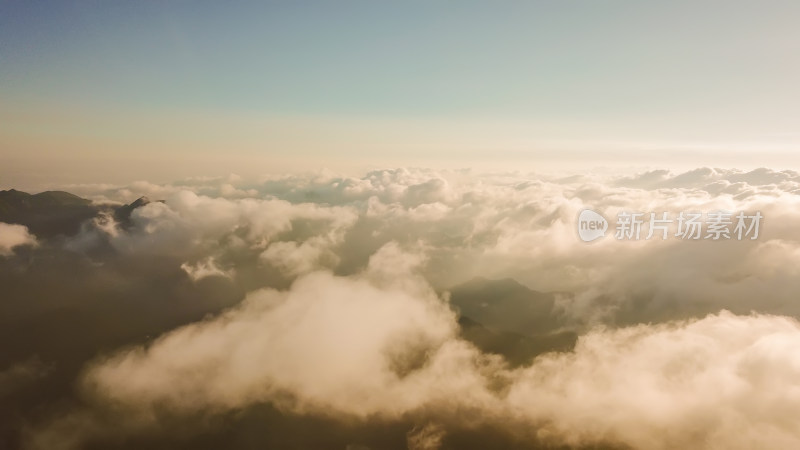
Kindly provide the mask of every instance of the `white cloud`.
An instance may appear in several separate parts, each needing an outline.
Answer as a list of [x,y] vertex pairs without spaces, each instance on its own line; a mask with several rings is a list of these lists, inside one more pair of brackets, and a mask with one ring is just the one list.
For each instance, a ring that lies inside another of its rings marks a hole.
[[800,325],[793,319],[771,316],[737,316],[725,312],[698,320],[592,332],[581,338],[574,353],[546,355],[519,373],[508,395],[508,403],[517,412],[542,427],[539,432],[560,442],[574,445],[606,441],[623,444],[633,448],[664,449],[676,448],[733,449],[765,448],[790,449],[800,446],[800,433],[792,420],[800,413],[800,392],[797,380],[800,373]]
[[[89,404],[101,412],[108,408],[127,413],[123,430],[158,426],[157,415],[215,414],[269,402],[297,413],[319,413],[363,419],[412,417],[427,425],[407,435],[410,448],[435,448],[464,411],[509,433],[569,445],[608,443],[636,448],[799,448],[800,436],[790,418],[800,415],[797,383],[800,328],[791,316],[800,316],[796,295],[800,287],[800,177],[797,173],[760,170],[748,172],[703,168],[681,174],[658,170],[625,178],[593,174],[565,177],[398,169],[372,172],[362,177],[338,177],[330,173],[273,178],[254,184],[236,178],[188,180],[176,185],[138,187],[164,195],[166,203],[153,203],[133,211],[131,230],[101,230],[122,255],[176,255],[192,278],[223,274],[235,279],[243,266],[270,282],[279,274],[290,288],[252,291],[243,303],[221,315],[167,332],[149,346],[122,350],[89,367],[83,384]],[[525,367],[511,370],[498,356],[484,354],[459,337],[455,316],[441,291],[475,276],[514,279],[536,290],[560,292],[556,307],[568,326],[582,334],[574,352],[542,355]],[[590,245],[579,240],[575,229],[578,212],[589,207],[612,221],[619,211],[761,211],[765,218],[758,241],[616,241],[611,235]],[[129,186],[117,191],[103,187],[107,198],[130,196]],[[72,417],[90,432],[106,432],[94,422]]]
[[[800,325],[790,318],[760,315],[738,316],[725,312],[697,320],[615,329],[597,329],[582,336],[574,352],[542,355],[525,368],[510,370],[455,336],[453,316],[435,297],[415,297],[398,290],[381,290],[362,280],[336,278],[322,272],[302,278],[287,294],[267,291],[252,294],[244,305],[215,319],[179,328],[145,348],[125,350],[91,367],[84,382],[96,407],[113,407],[125,422],[112,425],[116,434],[160,426],[156,417],[222,413],[267,401],[298,413],[331,414],[362,418],[434,417],[442,424],[458,424],[467,410],[474,420],[520,438],[534,438],[556,445],[593,445],[605,443],[648,449],[690,448],[703,449],[798,448],[800,436],[792,418],[800,414],[800,392],[797,381],[800,371]],[[408,434],[409,448],[435,448],[444,435],[444,427],[431,425]],[[95,424],[83,424],[84,433],[111,432]],[[44,442],[60,429],[56,426],[37,435]],[[69,423],[86,419],[68,418]]]
[[213,257],[209,257],[193,264],[187,263],[183,263],[181,267],[193,281],[197,281],[206,277],[213,276],[220,276],[230,278],[232,275],[232,270],[224,270],[219,267]]
[[[275,177],[256,183],[233,177],[185,180],[175,185],[152,185],[147,182],[121,188],[119,192],[139,188],[164,195],[166,203],[153,203],[132,212],[132,229],[124,233],[109,233],[112,246],[125,253],[173,255],[183,261],[199,261],[211,257],[229,266],[232,259],[252,261],[289,279],[320,269],[352,274],[364,268],[370,255],[389,242],[396,242],[407,248],[421,243],[426,259],[423,275],[436,289],[445,289],[476,276],[491,278],[513,278],[536,290],[568,292],[573,297],[562,305],[579,322],[605,321],[623,311],[628,303],[651,297],[656,320],[717,311],[724,306],[745,313],[756,292],[769,284],[772,294],[764,304],[769,312],[800,313],[791,293],[800,286],[791,273],[796,259],[788,249],[800,242],[800,196],[800,175],[790,171],[777,172],[762,169],[746,172],[723,169],[702,168],[677,175],[663,169],[627,177],[591,174],[569,177],[511,174],[473,174],[469,172],[404,169],[373,171],[362,177],[338,177],[331,173]],[[620,242],[613,239],[613,219],[619,211],[669,212],[673,218],[682,210],[712,211],[719,209],[763,212],[765,218],[758,242],[684,242],[674,238],[667,241]],[[589,246],[579,240],[574,229],[578,213],[587,207],[602,213],[612,222],[609,236]],[[227,198],[215,195],[232,188],[238,192],[259,192],[257,198]],[[695,310],[681,306],[702,299],[708,306]],[[113,189],[103,187],[103,195],[114,197]],[[682,261],[704,261],[700,264],[685,265]]]
[[36,239],[28,230],[28,228],[22,225],[10,224],[0,222],[0,256],[8,256],[13,254],[13,249],[18,246],[29,245],[33,246],[37,245]]
[[[296,399],[290,407],[298,409],[324,408],[364,417],[376,413],[396,416],[427,402],[428,388],[441,375],[427,365],[447,364],[448,355],[441,347],[455,333],[455,319],[450,309],[429,290],[426,296],[416,296],[396,288],[379,289],[365,279],[340,278],[320,271],[301,278],[285,293],[268,290],[252,293],[242,305],[217,318],[180,328],[160,338],[148,348],[122,352],[93,367],[87,375],[86,384],[95,395],[114,403],[131,407],[145,418],[152,408],[163,407],[180,413],[196,409],[237,408],[278,397],[282,393],[289,393]],[[453,380],[451,388],[441,392],[464,389]]]

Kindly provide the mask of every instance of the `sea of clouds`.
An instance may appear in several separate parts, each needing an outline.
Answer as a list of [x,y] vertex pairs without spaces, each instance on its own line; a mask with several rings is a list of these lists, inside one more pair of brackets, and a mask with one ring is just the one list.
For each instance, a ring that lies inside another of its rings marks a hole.
[[[73,185],[63,189],[99,203],[129,203],[144,195],[153,201],[134,210],[125,225],[106,213],[84,224],[79,234],[47,243],[18,225],[0,224],[0,258],[17,272],[67,270],[57,264],[42,262],[38,254],[63,253],[98,268],[86,273],[89,286],[155,282],[149,268],[170,273],[169,286],[225,284],[242,296],[219,307],[216,312],[162,326],[144,342],[127,342],[93,353],[82,362],[72,385],[79,401],[24,423],[23,444],[34,449],[80,448],[88,442],[116,442],[122,437],[171,433],[175,423],[201,424],[266,403],[289,414],[368,423],[411,422],[406,444],[411,449],[445,448],[451,432],[486,426],[529,445],[657,449],[686,448],[711,449],[800,448],[800,322],[800,174],[791,171],[699,169],[681,173],[657,170],[626,176],[587,173],[567,176],[414,169],[380,170],[355,178],[326,173],[245,180],[235,177],[189,179],[169,184],[138,182],[127,186]],[[500,355],[485,353],[459,335],[458,311],[449,304],[449,289],[477,277],[490,280],[511,278],[533,290],[557,294],[551,322],[580,334],[573,351],[544,353],[520,366],[509,365]],[[669,212],[718,210],[759,212],[764,216],[758,239],[698,240],[667,239],[615,240],[613,221],[620,211]],[[590,244],[579,240],[575,223],[580,212],[588,207],[612,221],[608,236]],[[18,361],[0,373],[0,387],[26,377],[23,368],[33,365],[30,383],[46,382],[49,361],[20,354]],[[49,306],[6,306],[10,318],[52,312],[54,299],[42,299]],[[70,303],[82,302],[79,287]],[[183,426],[180,433],[191,434],[194,426]],[[158,305],[146,314],[158,316]]]

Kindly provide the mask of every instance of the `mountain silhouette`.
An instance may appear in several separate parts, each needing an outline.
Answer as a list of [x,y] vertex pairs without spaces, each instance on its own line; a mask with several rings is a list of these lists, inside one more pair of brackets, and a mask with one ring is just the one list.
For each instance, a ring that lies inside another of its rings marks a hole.
[[39,238],[50,238],[58,236],[72,236],[79,232],[83,223],[96,217],[102,212],[109,213],[125,228],[129,228],[131,224],[131,215],[134,210],[151,202],[147,197],[141,197],[132,203],[120,206],[96,204],[89,200],[64,191],[47,191],[35,194],[31,194],[13,189],[0,191],[0,222],[25,225],[30,231]]
[[515,367],[528,364],[537,356],[541,354],[554,351],[559,352],[571,351],[577,341],[577,333],[570,331],[563,331],[533,336],[529,336],[512,332],[491,330],[479,323],[465,316],[459,318],[460,333],[463,338],[471,342],[483,352],[502,355],[511,366]]
[[[142,196],[133,202],[128,204],[117,207],[114,213],[114,218],[125,230],[132,226],[131,216],[134,210],[151,203],[148,197]],[[162,199],[158,202],[164,202]]]
[[506,331],[531,336],[550,333],[562,328],[561,318],[554,312],[555,294],[535,291],[510,278],[495,280],[477,277],[450,289],[450,302],[462,315],[473,319],[490,329],[497,331]]
[[96,216],[101,208],[87,200],[67,192],[59,191],[49,191],[33,194],[11,189],[0,192],[0,222],[25,225],[34,234],[38,237],[51,237],[59,235],[72,235],[78,232],[83,222]]

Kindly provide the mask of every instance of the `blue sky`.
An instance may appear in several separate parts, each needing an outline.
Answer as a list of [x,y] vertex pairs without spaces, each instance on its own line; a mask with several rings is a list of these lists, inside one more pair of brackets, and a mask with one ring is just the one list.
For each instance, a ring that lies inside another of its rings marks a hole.
[[451,163],[468,167],[499,160],[572,164],[584,160],[661,164],[647,153],[670,151],[666,161],[678,159],[692,166],[694,153],[719,158],[720,165],[745,163],[754,150],[763,151],[773,165],[796,166],[793,151],[798,143],[800,56],[800,4],[793,2],[645,2],[640,1],[476,2],[66,2],[0,1],[0,150],[19,167],[31,167],[45,159],[111,164],[117,158],[145,163],[152,157],[207,163],[208,168],[220,168],[214,158],[232,154],[231,172],[250,161],[283,163],[288,168],[302,169],[325,165]]

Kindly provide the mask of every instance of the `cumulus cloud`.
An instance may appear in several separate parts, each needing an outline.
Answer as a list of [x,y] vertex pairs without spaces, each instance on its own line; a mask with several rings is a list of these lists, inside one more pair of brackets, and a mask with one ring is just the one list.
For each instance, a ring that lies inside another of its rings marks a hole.
[[289,393],[293,397],[290,407],[298,409],[327,408],[364,417],[377,412],[396,415],[418,406],[428,395],[413,392],[424,388],[433,374],[416,371],[431,364],[446,350],[440,348],[455,331],[454,314],[432,292],[427,296],[413,296],[401,290],[377,288],[365,279],[338,278],[320,271],[301,278],[286,293],[269,290],[252,293],[239,307],[211,320],[187,326],[167,334],[145,349],[137,349],[119,354],[91,369],[86,380],[89,391],[116,403],[132,406],[145,417],[151,417],[151,408],[162,407],[176,411],[240,407]]
[[[123,423],[106,425],[119,432],[127,427],[156,427],[163,414],[217,413],[266,401],[304,413],[353,415],[362,418],[410,416],[435,417],[443,424],[458,424],[464,416],[546,444],[580,446],[607,444],[653,449],[686,448],[711,449],[798,448],[800,436],[791,418],[800,414],[800,399],[796,398],[800,325],[789,318],[763,315],[738,316],[725,312],[697,320],[592,331],[581,337],[573,353],[545,354],[528,366],[513,371],[496,361],[482,360],[477,350],[453,336],[451,315],[432,298],[422,299],[391,291],[380,291],[364,283],[317,273],[305,279],[284,296],[264,292],[250,297],[245,305],[217,319],[172,331],[148,348],[127,350],[93,366],[84,381],[94,402],[126,412]],[[438,448],[445,435],[445,425],[428,425],[408,432],[408,448]],[[82,429],[99,432],[96,423]],[[37,437],[53,439],[46,430]]]
[[[465,364],[476,356],[471,346],[454,339],[457,329],[454,312],[422,281],[413,277],[400,284],[381,277],[395,269],[381,266],[392,259],[391,255],[373,260],[368,270],[355,277],[337,277],[325,272],[314,272],[298,279],[288,291],[262,290],[250,294],[241,305],[217,317],[174,330],[147,346],[120,352],[91,366],[83,380],[85,394],[99,406],[126,412],[124,424],[117,424],[117,431],[158,426],[158,417],[164,414],[179,415],[228,411],[272,401],[282,408],[301,413],[322,411],[363,418],[377,415],[395,419],[433,400],[468,395],[481,399],[483,379],[471,370],[460,375],[451,373],[453,366]],[[51,435],[65,422],[58,422],[54,428],[36,435],[33,446],[62,439]],[[92,431],[96,423],[79,428]],[[68,422],[85,420],[70,416]]]
[[796,448],[800,443],[800,434],[790,418],[800,413],[797,391],[799,326],[796,320],[783,317],[757,315],[737,316],[723,312],[698,320],[595,331],[581,337],[574,353],[546,355],[521,371],[508,396],[509,403],[525,417],[544,424],[539,433],[571,444],[608,440],[637,448]]
[[[401,437],[409,448],[443,448],[461,429],[487,426],[525,442],[581,447],[605,444],[632,448],[798,448],[800,436],[786,417],[797,417],[795,348],[800,344],[798,292],[800,251],[800,174],[790,171],[701,168],[682,173],[660,170],[628,175],[581,174],[574,176],[409,169],[374,171],[357,178],[325,173],[246,180],[236,177],[184,180],[174,184],[86,187],[86,192],[108,201],[128,202],[142,194],[163,200],[133,209],[128,228],[105,216],[89,223],[65,247],[79,250],[97,265],[158,261],[177,270],[185,281],[222,276],[247,295],[239,304],[202,320],[160,330],[161,336],[104,354],[86,367],[78,383],[84,408],[36,427],[29,437],[32,448],[70,447],[117,433],[135,435],[161,429],[166,421],[216,417],[269,404],[287,414],[381,423],[399,421],[409,425]],[[449,303],[466,281],[508,279],[472,305],[470,321],[491,323],[493,301],[507,305],[547,298],[547,307],[519,308],[515,329],[485,329],[482,335],[524,347],[529,338],[563,331],[581,335],[573,350],[542,354],[512,367],[500,355],[483,352],[460,333],[458,310]],[[676,238],[633,241],[615,240],[613,225],[619,212],[665,212],[760,211],[764,218],[757,240],[689,241]],[[577,238],[577,214],[588,207],[611,221],[610,235],[589,245]],[[114,251],[101,257],[89,251],[102,243]]]
[[9,224],[0,222],[0,256],[8,256],[12,254],[15,247],[27,245],[35,246],[37,242],[35,236],[32,235],[25,226],[13,224]]
[[[327,172],[309,175],[293,175],[250,182],[237,177],[189,179],[170,185],[137,184],[116,188],[104,186],[97,193],[108,198],[129,199],[135,190],[165,198],[165,203],[151,203],[132,212],[130,230],[123,233],[99,225],[85,233],[105,234],[113,249],[132,255],[171,255],[184,261],[201,261],[211,257],[223,267],[254,267],[241,274],[261,275],[275,287],[284,287],[298,276],[322,269],[348,275],[363,270],[370,256],[390,241],[425,249],[424,278],[439,291],[475,277],[512,278],[536,290],[564,292],[560,307],[578,323],[629,323],[696,316],[726,308],[741,313],[749,312],[755,294],[768,286],[772,295],[758,307],[765,312],[800,314],[791,292],[798,289],[794,248],[798,241],[800,176],[796,172],[759,169],[747,172],[715,168],[701,168],[682,173],[660,170],[625,176],[593,174],[565,177],[530,174],[474,174],[467,171],[437,171],[421,169],[376,170],[361,177],[343,177]],[[611,221],[623,211],[667,213],[674,219],[682,211],[761,211],[765,219],[757,241],[689,242],[678,239],[620,242],[611,236],[588,246],[576,238],[575,224],[578,213],[587,207],[601,213]],[[224,197],[232,189],[240,194]]]

